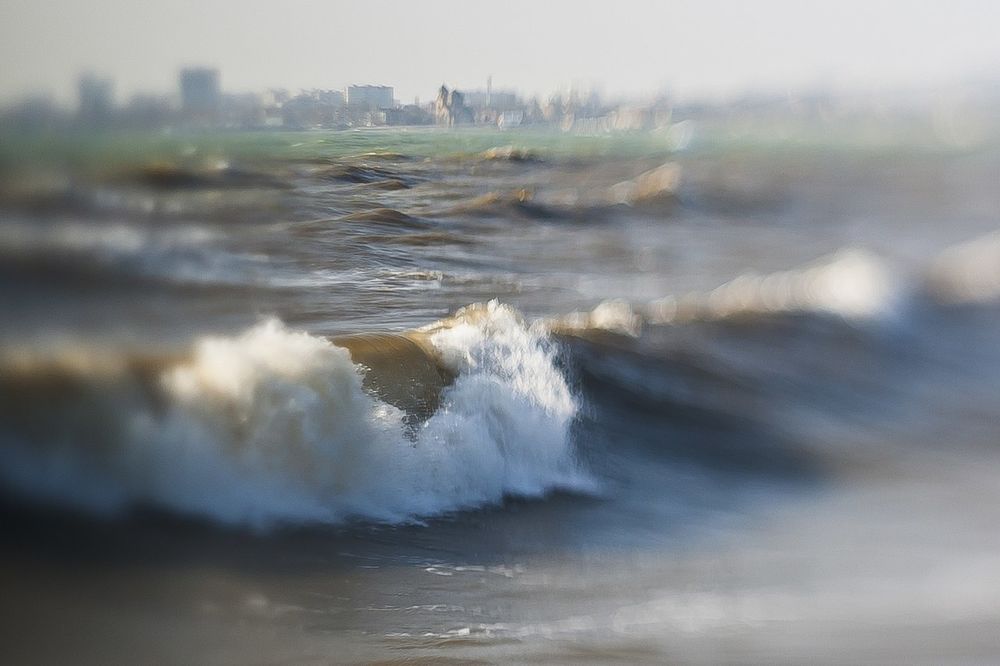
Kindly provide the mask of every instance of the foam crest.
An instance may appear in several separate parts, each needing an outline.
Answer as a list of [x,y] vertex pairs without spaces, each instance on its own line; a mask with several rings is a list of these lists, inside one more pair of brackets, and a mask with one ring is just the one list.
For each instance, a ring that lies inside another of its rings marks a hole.
[[[554,350],[548,343],[544,328],[539,324],[526,325],[512,308],[493,302],[465,308],[443,324],[429,329],[431,343],[441,356],[443,364],[457,374],[454,385],[446,391],[444,407],[427,422],[421,441],[428,438],[457,453],[462,467],[479,470],[473,475],[477,486],[464,489],[474,497],[492,485],[491,495],[507,492],[530,496],[541,495],[555,481],[556,485],[577,486],[586,481],[575,467],[568,435],[577,407],[566,381],[554,364]],[[468,437],[478,440],[469,446]]]
[[548,320],[547,325],[551,331],[564,334],[579,334],[588,332],[599,331],[634,337],[638,336],[642,329],[643,318],[632,307],[628,302],[621,300],[608,300],[600,303],[589,312],[576,312]]
[[846,249],[800,268],[763,275],[748,273],[722,285],[708,293],[690,293],[679,298],[671,296],[650,303],[647,309],[647,319],[653,323],[671,323],[699,319],[716,319],[739,315],[797,312],[817,312],[837,315],[850,319],[862,319],[874,317],[888,311],[896,295],[890,272],[877,256],[861,249]]

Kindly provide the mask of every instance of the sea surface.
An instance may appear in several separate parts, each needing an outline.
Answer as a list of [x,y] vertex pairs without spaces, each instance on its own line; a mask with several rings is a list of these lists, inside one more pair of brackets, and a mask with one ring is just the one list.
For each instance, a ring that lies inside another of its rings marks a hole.
[[995,140],[956,144],[930,135],[715,131],[684,123],[663,132],[586,136],[540,131],[398,129],[327,132],[207,132],[7,137],[0,155],[0,658],[9,664],[648,663],[996,663],[1000,654],[1000,146]]

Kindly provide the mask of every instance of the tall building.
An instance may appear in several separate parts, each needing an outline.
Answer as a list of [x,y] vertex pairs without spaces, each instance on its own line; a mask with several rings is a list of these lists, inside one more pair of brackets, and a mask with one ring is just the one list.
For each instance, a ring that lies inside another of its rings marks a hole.
[[111,79],[98,77],[91,74],[87,74],[80,77],[78,81],[78,116],[81,122],[90,125],[106,124],[110,119],[114,109],[113,94],[113,83]]
[[370,110],[394,108],[394,89],[390,86],[356,85],[347,86],[346,95],[347,106],[357,109],[365,108]]
[[190,116],[209,119],[215,117],[219,112],[221,97],[219,82],[219,73],[216,68],[183,68],[180,73],[180,87],[182,108],[185,113]]

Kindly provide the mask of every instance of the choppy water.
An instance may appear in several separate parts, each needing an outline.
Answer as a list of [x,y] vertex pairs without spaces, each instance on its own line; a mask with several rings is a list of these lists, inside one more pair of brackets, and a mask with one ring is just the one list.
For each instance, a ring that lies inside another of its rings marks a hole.
[[700,141],[679,152],[670,135],[601,137],[422,130],[98,138],[8,146],[1,159],[0,311],[0,487],[3,499],[3,650],[12,662],[336,663],[358,661],[809,663],[993,661],[1000,653],[994,629],[1000,617],[999,425],[1000,153],[994,147]]

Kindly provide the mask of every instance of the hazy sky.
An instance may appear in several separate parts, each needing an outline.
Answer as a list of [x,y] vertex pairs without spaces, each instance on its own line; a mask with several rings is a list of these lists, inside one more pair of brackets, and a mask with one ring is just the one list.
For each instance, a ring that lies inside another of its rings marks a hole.
[[188,63],[219,66],[224,90],[241,91],[268,88],[339,88],[351,82],[393,84],[400,100],[429,99],[443,81],[458,87],[484,87],[487,75],[492,73],[495,88],[513,87],[530,94],[589,85],[611,94],[645,93],[665,89],[684,96],[725,95],[750,89],[785,90],[817,85],[864,88],[946,82],[968,74],[1000,77],[1000,2],[967,0],[933,2],[886,0],[648,1],[559,2],[550,0],[309,2],[290,0],[195,1],[81,0],[0,0],[0,97],[7,101],[32,92],[51,91],[62,101],[73,101],[76,75],[87,70],[114,77],[119,101],[138,91],[175,92],[177,68]]

